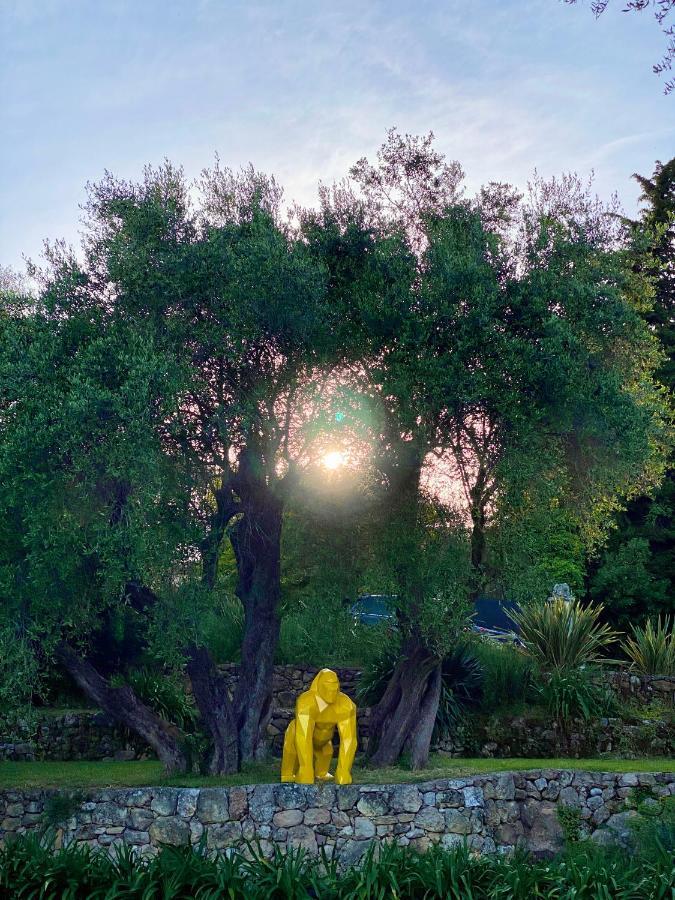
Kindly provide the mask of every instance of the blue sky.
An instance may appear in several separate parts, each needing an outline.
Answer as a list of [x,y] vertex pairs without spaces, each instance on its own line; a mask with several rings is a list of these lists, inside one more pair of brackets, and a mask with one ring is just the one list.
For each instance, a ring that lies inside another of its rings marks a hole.
[[604,197],[616,190],[626,209],[634,212],[638,188],[629,179],[633,171],[650,174],[655,160],[675,155],[675,97],[663,97],[661,81],[650,72],[666,43],[651,15],[622,14],[619,0],[596,22],[584,0],[572,7],[555,0],[287,0],[0,0],[0,90],[3,138],[0,142],[0,263],[22,269],[22,253],[37,259],[44,237],[76,241],[85,182],[99,179],[106,168],[125,178],[138,177],[144,164],[170,158],[195,178],[218,152],[224,164],[237,167],[248,162],[279,177],[289,199],[312,203],[317,181],[339,179],[360,155],[373,155],[390,125],[415,134],[433,130],[440,150],[463,163],[470,191],[489,179],[524,185],[535,166],[545,177],[571,169],[585,175],[595,169],[597,191]]

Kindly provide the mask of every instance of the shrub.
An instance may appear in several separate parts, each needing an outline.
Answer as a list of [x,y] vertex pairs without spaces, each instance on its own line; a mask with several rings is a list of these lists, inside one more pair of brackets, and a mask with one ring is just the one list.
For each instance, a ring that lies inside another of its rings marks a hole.
[[368,666],[381,656],[385,648],[398,645],[398,639],[388,624],[366,625],[356,621],[348,609],[338,603],[325,600],[316,604],[300,604],[282,617],[280,636],[276,660],[280,663],[338,667],[347,665]]
[[559,804],[556,808],[557,817],[562,830],[564,839],[566,844],[573,844],[579,842],[581,838],[583,821],[580,807],[572,805]]
[[62,825],[76,813],[84,800],[84,795],[79,792],[57,792],[46,797],[42,815],[42,821],[47,828],[54,827]]
[[662,620],[660,615],[657,620],[649,619],[644,628],[637,626],[632,626],[632,636],[627,637],[622,644],[622,648],[631,661],[631,667],[641,674],[648,675],[675,675],[675,631],[673,630],[671,617],[667,616]]
[[544,671],[556,669],[575,669],[581,666],[600,661],[606,648],[619,636],[608,624],[600,624],[599,617],[603,609],[602,605],[582,607],[576,600],[569,601],[556,597],[540,605],[533,605],[517,613],[511,613],[512,617],[520,627],[521,637],[529,654]]
[[240,654],[244,628],[244,608],[238,599],[220,595],[216,599],[215,606],[206,613],[202,626],[205,642],[217,664],[238,661]]
[[657,842],[643,852],[639,841],[633,854],[590,846],[587,842],[573,844],[573,851],[551,861],[534,859],[519,852],[510,857],[474,855],[465,845],[448,851],[435,846],[423,855],[411,849],[381,844],[371,846],[358,865],[342,868],[325,857],[313,858],[301,849],[284,853],[276,847],[270,859],[265,859],[255,845],[249,845],[244,852],[233,850],[225,854],[207,853],[203,848],[167,847],[154,859],[139,858],[132,847],[118,847],[112,855],[75,845],[54,852],[46,840],[23,836],[0,848],[0,896],[9,898],[30,897],[50,898],[75,897],[99,898],[128,897],[227,897],[231,900],[260,900],[319,897],[323,900],[386,898],[443,900],[548,897],[610,898],[624,900],[670,897],[675,884],[671,857]]
[[512,645],[500,644],[490,640],[481,640],[474,646],[474,651],[482,666],[484,675],[481,708],[487,712],[500,711],[507,707],[518,706],[531,701],[535,697],[534,682],[534,669],[532,661],[525,653]]
[[582,718],[586,720],[612,711],[613,696],[603,685],[595,684],[589,671],[578,669],[555,669],[544,677],[543,683],[539,690],[548,713],[565,724],[574,718]]

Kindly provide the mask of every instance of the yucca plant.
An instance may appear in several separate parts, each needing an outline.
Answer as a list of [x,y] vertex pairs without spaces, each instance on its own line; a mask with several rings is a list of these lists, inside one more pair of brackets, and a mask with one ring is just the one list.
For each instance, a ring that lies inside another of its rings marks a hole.
[[519,613],[509,613],[519,626],[522,640],[528,653],[545,672],[560,669],[575,669],[581,666],[600,662],[607,647],[619,636],[609,625],[599,623],[599,617],[603,609],[602,603],[596,606],[582,606],[576,601],[567,601],[562,598],[555,598],[542,605],[532,605]]
[[622,648],[631,661],[631,667],[640,674],[649,675],[675,675],[675,635],[671,618],[667,615],[663,620],[660,615],[656,620],[651,619],[647,620],[645,627],[632,626],[632,636],[628,636],[622,644]]

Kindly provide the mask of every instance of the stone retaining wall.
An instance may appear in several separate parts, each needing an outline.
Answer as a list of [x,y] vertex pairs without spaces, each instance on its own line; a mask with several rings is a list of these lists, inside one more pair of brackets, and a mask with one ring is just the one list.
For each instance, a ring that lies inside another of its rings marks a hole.
[[63,846],[74,841],[96,847],[135,846],[141,854],[155,854],[161,844],[190,845],[204,839],[208,848],[218,850],[257,840],[263,853],[270,856],[276,845],[282,849],[302,847],[314,855],[321,848],[344,863],[356,863],[374,840],[409,845],[421,851],[436,843],[449,848],[466,840],[470,848],[480,853],[509,852],[519,845],[537,855],[551,855],[563,846],[563,832],[557,812],[560,806],[574,807],[578,833],[601,843],[628,840],[631,823],[641,816],[635,806],[657,815],[666,798],[675,795],[675,774],[609,774],[553,770],[532,771],[453,779],[441,779],[417,784],[330,786],[260,785],[225,788],[155,788],[100,790],[54,803],[54,791],[0,791],[0,843],[12,835],[34,831],[59,814],[63,819],[57,833],[57,843]]
[[[630,724],[616,718],[574,722],[568,734],[554,724],[523,717],[471,718],[455,735],[434,740],[432,751],[455,757],[514,758],[554,758],[562,756],[577,758],[592,758],[608,754],[629,758],[643,756],[675,757],[675,729],[670,721],[640,719]],[[151,758],[154,754],[143,742],[118,727],[105,713],[93,711],[47,717],[39,722],[36,734],[0,741],[0,761],[131,759]],[[272,754],[280,757],[284,730],[293,715],[293,709],[276,709],[273,713],[268,729]],[[362,750],[367,742],[369,708],[358,711],[359,742]]]
[[438,739],[432,744],[432,751],[455,757],[514,758],[554,758],[558,757],[595,758],[607,754],[625,758],[651,757],[656,756],[675,757],[675,727],[671,721],[646,719],[627,722],[617,718],[602,718],[588,721],[574,720],[566,731],[556,722],[545,722],[523,716],[505,717],[475,717],[471,718],[452,735]]
[[[588,723],[575,723],[568,735],[552,724],[521,717],[505,719],[472,717],[468,728],[452,737],[437,741],[431,749],[455,756],[512,757],[594,757],[608,752],[629,757],[637,755],[670,756],[675,754],[675,734],[671,722],[644,719],[629,724],[617,719],[601,719]],[[39,721],[36,732],[0,737],[0,760],[85,760],[143,758],[153,754],[143,743],[118,727],[110,717],[98,711],[49,715]],[[284,732],[294,713],[295,697],[309,686],[319,668],[313,667],[274,666],[272,711],[267,730],[273,755],[280,755]],[[639,677],[622,671],[605,675],[622,697],[648,701],[658,699],[667,706],[672,706],[675,699],[675,677]],[[343,691],[354,699],[361,673],[358,668],[337,669]],[[358,712],[359,739],[362,747],[367,739],[369,710],[361,707]],[[237,680],[237,665],[230,664],[220,667],[232,692]]]

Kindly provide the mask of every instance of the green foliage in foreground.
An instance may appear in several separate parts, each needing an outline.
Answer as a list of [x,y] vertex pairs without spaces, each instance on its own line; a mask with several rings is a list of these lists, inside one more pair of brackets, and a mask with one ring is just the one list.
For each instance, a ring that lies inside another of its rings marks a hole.
[[7,898],[33,897],[54,898],[73,897],[102,898],[140,897],[205,898],[266,898],[352,898],[358,900],[373,898],[463,898],[612,898],[616,900],[670,898],[675,887],[675,873],[668,847],[657,845],[634,855],[584,846],[552,861],[535,861],[523,855],[506,858],[474,856],[464,847],[449,852],[435,849],[423,855],[389,845],[371,849],[360,865],[342,871],[327,859],[313,859],[300,850],[286,854],[278,851],[267,861],[252,845],[247,853],[215,857],[201,849],[166,848],[155,860],[138,861],[130,848],[120,848],[111,859],[107,854],[75,847],[53,852],[47,842],[32,837],[19,839],[0,852],[0,892]]
[[[149,786],[206,787],[279,782],[279,760],[249,764],[240,772],[230,776],[213,776],[185,775],[167,778],[160,762],[153,760],[128,762],[96,762],[84,761],[62,762],[1,762],[0,767],[0,789],[132,787]],[[413,772],[402,766],[367,769],[357,760],[353,773],[355,782],[372,784],[404,783],[508,771],[520,771],[544,768],[589,771],[616,772],[675,772],[675,759],[659,757],[636,759],[585,759],[551,758],[530,759],[516,758],[493,759],[483,758],[452,758],[432,753],[427,767]]]

